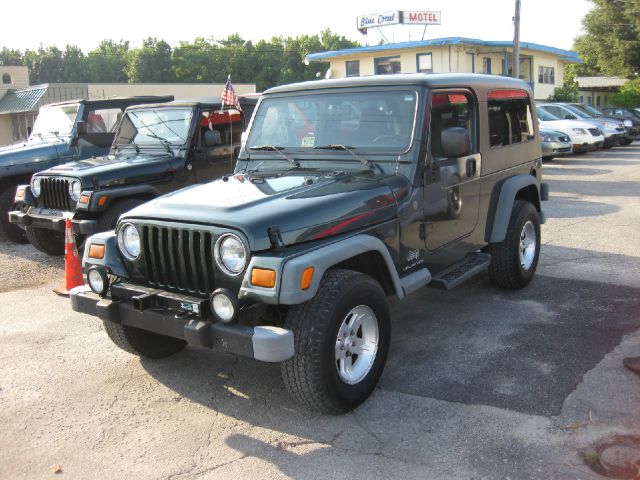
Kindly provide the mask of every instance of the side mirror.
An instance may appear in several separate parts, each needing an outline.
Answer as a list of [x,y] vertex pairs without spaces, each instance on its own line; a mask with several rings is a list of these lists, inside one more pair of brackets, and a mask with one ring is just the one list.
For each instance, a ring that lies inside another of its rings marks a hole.
[[577,117],[571,114],[567,114],[563,117],[566,119],[568,119],[572,120],[577,118]]
[[221,136],[219,130],[205,130],[203,138],[203,142],[205,147],[212,147],[217,146],[222,144]]
[[77,123],[76,121],[76,132],[78,137],[83,136],[87,134],[87,127],[86,122],[82,121],[78,121]]
[[442,131],[441,136],[441,146],[442,156],[449,158],[456,158],[469,155],[471,150],[471,144],[468,130],[462,127],[450,127]]

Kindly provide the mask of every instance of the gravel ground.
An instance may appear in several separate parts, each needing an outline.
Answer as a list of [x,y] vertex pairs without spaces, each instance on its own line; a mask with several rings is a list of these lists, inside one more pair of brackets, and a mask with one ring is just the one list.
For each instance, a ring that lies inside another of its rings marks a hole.
[[29,244],[21,245],[6,241],[0,239],[0,292],[6,292],[41,285],[59,280],[61,285],[64,281],[64,257],[53,257],[37,250]]

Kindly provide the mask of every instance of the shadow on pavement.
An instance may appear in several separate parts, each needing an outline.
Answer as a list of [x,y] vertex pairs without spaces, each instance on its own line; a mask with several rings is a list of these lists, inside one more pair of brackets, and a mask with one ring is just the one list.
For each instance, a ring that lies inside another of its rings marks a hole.
[[555,167],[545,164],[543,168],[543,181],[545,181],[545,176],[550,175],[567,175],[586,176],[603,175],[608,174],[614,172],[611,170],[602,169],[584,168],[575,168]]
[[559,180],[554,178],[545,180],[549,185],[551,197],[555,193],[563,193],[578,194],[588,196],[620,197],[624,196],[637,197],[640,190],[640,182],[634,181],[609,181],[587,180],[581,182],[573,180]]
[[550,195],[550,201],[543,205],[547,218],[570,218],[593,217],[601,216],[615,213],[619,211],[620,207],[616,205],[589,201],[584,200],[573,197],[561,197]]
[[[640,327],[640,289],[537,275],[527,288],[517,291],[505,291],[494,287],[485,274],[452,291],[424,289],[403,301],[392,303],[393,328],[391,350],[385,371],[379,385],[382,389],[466,404],[484,404],[531,414],[558,415],[565,398],[581,380],[582,376],[593,367],[628,333]],[[173,357],[158,361],[141,359],[143,367],[160,382],[189,399],[215,411],[236,417],[255,425],[267,425],[271,428],[290,428],[291,422],[287,415],[294,415],[304,422],[315,416],[289,398],[282,383],[278,365],[258,363],[228,354],[191,348]],[[284,416],[268,417],[274,411],[265,407],[275,402]],[[575,254],[594,255],[598,253],[576,251]],[[571,258],[567,251],[563,248],[562,256]],[[553,247],[545,247],[553,256]]]

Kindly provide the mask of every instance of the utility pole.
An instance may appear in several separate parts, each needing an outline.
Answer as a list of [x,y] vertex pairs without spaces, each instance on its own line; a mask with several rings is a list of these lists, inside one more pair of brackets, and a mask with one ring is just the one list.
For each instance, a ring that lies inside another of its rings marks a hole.
[[513,58],[513,78],[519,78],[520,54],[520,41],[519,37],[520,23],[520,0],[516,0],[515,3],[514,30]]

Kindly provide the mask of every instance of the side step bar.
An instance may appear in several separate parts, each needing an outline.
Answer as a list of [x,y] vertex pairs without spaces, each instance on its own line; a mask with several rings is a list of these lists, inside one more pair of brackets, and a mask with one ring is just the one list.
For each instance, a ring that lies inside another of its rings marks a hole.
[[491,258],[490,254],[477,252],[467,256],[460,261],[456,263],[434,276],[428,285],[429,287],[444,290],[450,290],[456,287],[465,281],[486,269],[491,262]]

